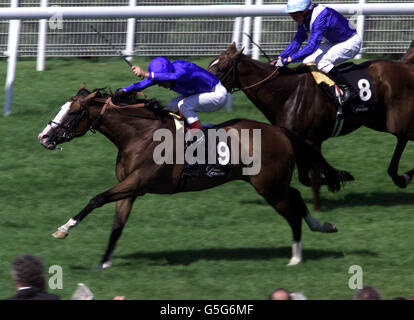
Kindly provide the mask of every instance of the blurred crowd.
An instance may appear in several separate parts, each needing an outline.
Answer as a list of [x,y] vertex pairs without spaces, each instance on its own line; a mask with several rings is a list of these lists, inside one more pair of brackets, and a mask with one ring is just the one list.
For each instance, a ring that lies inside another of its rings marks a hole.
[[[304,296],[302,292],[290,292],[286,289],[282,288],[277,288],[271,292],[269,296],[269,300],[307,300],[307,296]],[[379,290],[372,286],[367,285],[360,289],[356,290],[352,298],[354,300],[382,300],[381,294]],[[400,296],[396,296],[393,300],[414,300],[414,295],[408,298]]]
[[[46,287],[45,271],[41,259],[35,256],[28,254],[24,254],[14,259],[11,269],[11,276],[14,281],[16,289],[15,295],[6,300],[61,300],[58,295],[47,292]],[[268,298],[270,300],[308,300],[306,296],[301,292],[291,292],[284,288],[277,288],[271,292]],[[356,290],[352,298],[354,300],[383,300],[379,290],[372,286],[364,286],[363,288]],[[79,283],[72,297],[72,300],[93,300],[94,296],[88,287],[82,283]],[[414,300],[414,296],[408,297],[397,296],[392,300]],[[125,296],[115,296],[112,300],[125,300]]]
[[[40,258],[29,254],[24,254],[14,259],[11,269],[11,276],[14,281],[16,289],[14,296],[13,296],[5,300],[61,300],[60,296],[47,292],[46,285],[45,271],[42,262]],[[82,283],[79,283],[72,297],[72,300],[93,300],[94,296],[88,287]],[[115,296],[112,300],[125,300],[125,296]]]

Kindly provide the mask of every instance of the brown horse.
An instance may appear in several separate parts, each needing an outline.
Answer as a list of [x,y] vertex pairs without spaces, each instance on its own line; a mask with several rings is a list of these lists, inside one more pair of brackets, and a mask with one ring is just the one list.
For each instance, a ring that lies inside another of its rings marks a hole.
[[[323,141],[330,138],[336,121],[337,109],[336,105],[316,83],[307,66],[301,65],[296,68],[281,68],[277,70],[271,65],[250,58],[242,53],[243,50],[237,50],[234,42],[227,50],[211,62],[208,69],[217,76],[229,91],[235,88],[241,89],[271,123],[294,131],[320,149]],[[403,151],[408,141],[414,139],[414,65],[382,60],[377,60],[366,63],[366,71],[369,75],[373,84],[372,91],[377,103],[376,112],[365,116],[351,117],[345,121],[341,135],[345,135],[363,126],[379,131],[392,133],[397,139],[397,145],[388,168],[388,172],[395,184],[401,188],[405,188],[412,179],[414,170],[409,171],[402,175],[398,175],[399,162]],[[319,187],[318,183],[312,183],[314,194],[314,202],[315,210],[320,209],[319,192]],[[308,173],[302,173],[300,180],[303,184],[309,185]]]
[[[115,144],[118,149],[116,168],[116,175],[119,183],[108,190],[93,197],[83,209],[52,235],[57,238],[65,238],[71,228],[79,224],[91,211],[107,203],[116,201],[115,219],[107,248],[100,264],[101,268],[110,267],[113,250],[126,222],[136,198],[147,193],[166,194],[202,190],[220,185],[231,180],[243,180],[253,185],[257,192],[265,198],[267,202],[287,220],[293,233],[292,257],[289,264],[296,264],[302,261],[301,244],[301,222],[303,217],[312,230],[328,233],[337,231],[335,227],[328,223],[321,224],[311,216],[298,190],[290,186],[291,179],[295,164],[319,170],[326,176],[331,191],[339,190],[343,181],[342,174],[327,163],[318,150],[294,134],[284,129],[267,124],[244,119],[237,119],[218,125],[217,128],[224,129],[239,148],[241,154],[232,155],[230,174],[225,177],[203,178],[192,176],[186,178],[185,184],[181,184],[182,178],[183,164],[159,164],[154,161],[154,152],[161,142],[154,139],[154,134],[160,129],[166,129],[177,138],[177,130],[174,119],[168,112],[153,107],[155,100],[146,100],[141,105],[123,106],[111,104],[104,93],[97,89],[92,92],[82,89],[63,106],[58,114],[39,135],[41,144],[52,151],[59,144],[84,135],[88,130],[99,131]],[[251,167],[251,163],[245,164],[240,159],[243,149],[260,161],[260,170],[257,174],[245,175],[243,169]],[[250,131],[247,140],[238,139],[238,135],[244,129]],[[255,141],[251,133],[256,129],[260,130],[260,140]],[[172,148],[176,160],[178,140],[174,140]],[[255,155],[253,151],[253,143],[259,143],[259,152]]]

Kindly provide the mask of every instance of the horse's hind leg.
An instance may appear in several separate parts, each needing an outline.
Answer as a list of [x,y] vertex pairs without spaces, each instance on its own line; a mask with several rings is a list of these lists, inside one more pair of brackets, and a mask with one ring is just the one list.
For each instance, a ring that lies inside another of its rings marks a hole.
[[302,216],[308,225],[311,230],[315,232],[332,233],[336,232],[338,231],[336,227],[335,226],[331,224],[326,222],[322,225],[318,220],[312,217],[299,191],[295,189],[291,188],[295,191],[292,191],[292,195],[291,196],[296,207],[297,212],[300,212]]
[[398,170],[400,159],[408,141],[407,139],[397,137],[397,144],[393,154],[391,162],[388,168],[388,173],[396,185],[401,188],[406,188],[411,181],[414,175],[414,169],[409,171],[402,175],[398,175]]
[[329,223],[324,223],[322,226],[316,219],[311,216],[303,199],[299,191],[293,187],[289,187],[286,197],[280,198],[276,198],[272,195],[264,196],[268,203],[272,205],[288,222],[291,227],[293,233],[292,256],[289,262],[288,266],[296,265],[302,261],[301,230],[301,223],[303,217],[312,231],[317,231],[327,233],[337,232],[336,227]]
[[111,260],[113,251],[118,240],[121,235],[123,229],[131,211],[133,203],[137,197],[132,197],[126,199],[118,200],[116,203],[114,222],[112,228],[111,234],[109,240],[105,253],[98,267],[99,269],[103,269],[108,268],[112,265]]
[[297,203],[297,195],[296,195],[299,191],[291,187],[283,193],[276,192],[269,195],[263,195],[267,202],[279,212],[288,222],[292,230],[293,236],[292,252],[292,256],[289,262],[288,266],[299,264],[302,260],[301,237],[302,216],[307,212],[302,212],[301,208]]

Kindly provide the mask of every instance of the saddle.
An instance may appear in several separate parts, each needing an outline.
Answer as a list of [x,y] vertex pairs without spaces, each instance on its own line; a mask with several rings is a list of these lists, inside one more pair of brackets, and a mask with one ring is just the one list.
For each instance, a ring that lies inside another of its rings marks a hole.
[[[212,124],[203,125],[204,140],[200,143],[196,141],[191,141],[188,143],[184,143],[184,166],[181,175],[181,180],[185,180],[187,176],[202,178],[211,178],[220,177],[229,178],[230,173],[231,161],[230,157],[231,153],[229,138],[226,135],[227,141],[221,140],[219,134],[217,137],[215,134],[220,127]],[[175,122],[176,130],[183,130],[184,135],[190,128],[188,124],[182,116],[171,113],[172,116]],[[223,160],[222,156],[224,153],[228,156]],[[213,130],[212,134],[210,136],[210,130]],[[210,139],[215,137],[215,141]]]
[[309,69],[315,81],[318,85],[337,106],[337,117],[335,127],[331,136],[338,136],[341,132],[343,123],[347,117],[364,117],[376,112],[376,103],[372,89],[373,88],[371,79],[365,69],[369,66],[370,62],[366,62],[358,65],[351,62],[347,62],[337,66],[338,69],[344,76],[352,86],[355,91],[359,94],[359,99],[354,99],[351,104],[344,107],[339,104],[338,96],[342,93],[340,89],[329,76],[316,68],[315,64],[308,64],[306,65]]

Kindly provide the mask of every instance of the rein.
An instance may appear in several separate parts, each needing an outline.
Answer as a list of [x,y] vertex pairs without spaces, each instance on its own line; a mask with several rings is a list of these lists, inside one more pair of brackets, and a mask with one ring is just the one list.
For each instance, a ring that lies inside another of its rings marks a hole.
[[113,103],[111,97],[108,97],[105,102],[105,103],[100,112],[100,116],[101,118],[106,111],[108,107],[110,107],[114,109],[118,109],[135,108],[139,108],[147,106],[145,105],[147,104],[143,103],[132,105],[130,105],[120,106]]
[[[267,81],[274,76],[277,72],[279,68],[280,67],[276,67],[274,71],[269,75],[265,78],[251,85],[237,89],[233,88],[232,89],[230,93],[232,94],[235,92],[246,90],[250,89],[259,85]],[[229,69],[223,76],[221,81],[225,79],[230,73],[231,71],[233,74],[233,83],[236,83],[236,79],[237,65],[239,61],[237,61],[231,57],[226,53],[226,54],[232,61],[232,65]]]
[[271,78],[272,76],[276,74],[279,68],[280,67],[276,67],[274,71],[268,76],[264,79],[252,85],[241,88],[238,90],[246,90],[252,88],[261,84],[265,82]]
[[[105,101],[104,106],[103,106],[97,119],[93,121],[93,122],[90,128],[91,130],[95,130],[96,127],[100,122],[104,114],[108,108],[109,107],[115,110],[131,108],[141,108],[146,106],[146,103],[141,103],[133,105],[129,105],[121,106],[114,104],[111,97],[108,97]],[[148,96],[146,94],[138,92],[137,94],[145,97],[146,100],[148,100]]]
[[[98,125],[106,111],[110,108],[114,109],[114,110],[119,112],[120,110],[133,109],[146,108],[148,104],[151,104],[151,101],[146,94],[141,92],[138,92],[135,94],[145,97],[146,101],[146,102],[135,104],[129,104],[122,106],[116,104],[112,102],[112,98],[108,97],[105,101],[103,106],[98,117],[94,120],[92,126],[91,124],[91,129],[95,130],[95,127]],[[160,118],[156,117],[152,117],[142,116],[140,114],[139,118],[144,119],[154,120],[158,120]]]
[[[124,109],[130,107],[145,107],[146,103],[142,103],[134,105],[130,105],[120,106],[113,103],[111,97],[108,97],[106,100],[104,105],[100,112],[100,116],[101,118],[109,106],[114,109]],[[147,95],[146,94],[141,92],[137,92],[136,94],[144,97],[147,101],[149,100]]]

